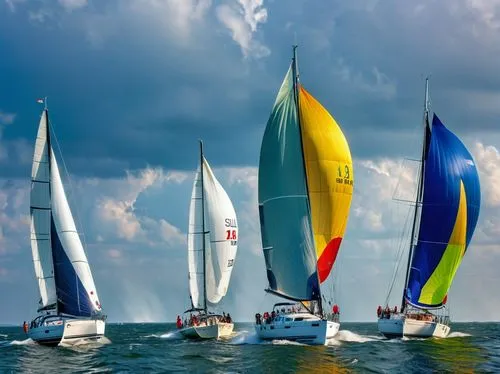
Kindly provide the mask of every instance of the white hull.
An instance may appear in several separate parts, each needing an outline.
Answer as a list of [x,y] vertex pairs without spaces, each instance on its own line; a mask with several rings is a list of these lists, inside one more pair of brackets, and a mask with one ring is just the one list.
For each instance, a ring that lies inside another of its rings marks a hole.
[[105,327],[105,321],[98,319],[67,319],[60,317],[56,319],[51,318],[49,321],[43,323],[39,326],[30,328],[27,334],[32,340],[40,344],[53,346],[60,345],[71,345],[98,341],[104,337]]
[[[286,315],[281,315],[282,319],[269,323],[255,324],[255,329],[258,336],[261,340],[285,340],[296,341],[301,343],[319,345],[324,345],[327,339],[333,338],[339,331],[340,323],[329,321],[321,319],[313,315],[307,314],[298,314]],[[305,315],[306,318],[302,319]]]
[[404,337],[402,336],[425,338],[434,337],[443,338],[447,337],[450,332],[450,326],[438,322],[430,321],[418,320],[401,316],[400,314],[387,319],[378,319],[378,329],[380,333],[389,338]]
[[216,322],[218,323],[211,325],[190,326],[180,329],[179,331],[183,336],[187,338],[198,339],[217,339],[221,337],[227,337],[231,335],[233,331],[234,325],[233,323]]

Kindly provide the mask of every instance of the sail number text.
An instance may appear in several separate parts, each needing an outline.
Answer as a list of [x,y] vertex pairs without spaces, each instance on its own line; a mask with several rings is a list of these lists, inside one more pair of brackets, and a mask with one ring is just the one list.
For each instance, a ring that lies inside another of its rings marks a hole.
[[[337,175],[336,182],[340,184],[351,185],[352,187],[353,183],[353,180],[351,179],[349,166],[347,165],[344,166],[344,170],[343,171],[340,165],[338,167],[338,171]],[[344,173],[341,172],[344,171]]]
[[[230,244],[233,246],[237,245],[237,230],[235,229],[230,229],[226,230],[226,240],[230,240],[231,242]],[[237,223],[235,218],[226,218],[225,221],[225,226],[228,227],[233,228],[237,228]]]

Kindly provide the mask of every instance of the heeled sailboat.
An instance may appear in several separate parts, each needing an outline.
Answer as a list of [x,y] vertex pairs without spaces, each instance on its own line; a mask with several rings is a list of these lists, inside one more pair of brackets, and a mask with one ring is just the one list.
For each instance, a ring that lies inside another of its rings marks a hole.
[[194,181],[190,206],[188,240],[189,292],[192,307],[184,312],[184,322],[178,317],[177,326],[182,335],[189,338],[211,339],[230,336],[234,327],[230,315],[223,315],[209,311],[208,307],[216,307],[227,293],[237,251],[238,229],[237,219],[233,205],[226,192],[217,179],[203,154],[203,145],[200,140],[200,165]]
[[32,167],[30,205],[31,227],[31,243],[35,272],[40,291],[39,314],[28,326],[26,322],[24,328],[30,338],[36,342],[45,345],[72,344],[76,343],[98,341],[104,336],[106,316],[103,314],[92,275],[66,196],[62,182],[57,161],[52,147],[49,115],[46,105],[41,116],[36,141]]
[[446,306],[448,292],[454,277],[471,241],[479,217],[481,193],[478,174],[473,157],[458,137],[445,127],[434,112],[431,127],[429,123],[429,91],[427,78],[425,93],[423,146],[415,207],[401,308],[399,312],[393,312],[387,307],[378,309],[378,328],[380,333],[387,337],[445,337],[450,333],[449,316]]
[[351,155],[347,141],[339,126],[327,110],[299,83],[296,50],[296,45],[293,49],[293,59],[279,91],[264,133],[260,152],[258,190],[261,236],[269,286],[267,292],[288,300],[288,302],[275,304],[272,315],[257,313],[255,327],[258,338],[266,340],[283,339],[312,344],[325,344],[326,340],[335,336],[339,329],[338,314],[327,315],[320,286],[329,276],[337,256],[346,227],[353,190],[353,171]]

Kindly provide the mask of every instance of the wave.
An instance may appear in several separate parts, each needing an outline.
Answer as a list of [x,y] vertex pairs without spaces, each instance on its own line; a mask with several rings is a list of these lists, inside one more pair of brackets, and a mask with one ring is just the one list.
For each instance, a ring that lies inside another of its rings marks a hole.
[[446,337],[449,338],[455,338],[468,337],[472,336],[471,334],[459,332],[452,332]]

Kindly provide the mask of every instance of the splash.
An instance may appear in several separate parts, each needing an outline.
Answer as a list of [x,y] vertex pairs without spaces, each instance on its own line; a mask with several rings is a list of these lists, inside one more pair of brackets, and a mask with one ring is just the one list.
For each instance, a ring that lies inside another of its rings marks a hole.
[[258,337],[255,331],[250,332],[246,330],[243,330],[236,333],[229,343],[233,345],[244,345],[248,344],[250,345],[261,344],[263,343]]
[[282,339],[278,339],[270,341],[266,341],[259,339],[259,338],[255,331],[250,332],[246,330],[244,330],[237,333],[231,340],[228,344],[237,345],[264,345],[268,344],[277,345],[306,345],[301,343],[293,341]]
[[36,343],[30,338],[23,340],[14,340],[11,342],[9,343],[12,345],[32,345]]
[[281,340],[272,340],[272,344],[275,345],[293,345],[300,346],[304,346],[307,344],[300,343],[295,341],[283,340],[279,339]]
[[473,335],[469,334],[460,332],[452,332],[446,337],[449,338],[456,338],[469,337]]
[[78,351],[84,351],[95,348],[102,347],[100,346],[111,344],[111,340],[104,336],[97,341],[85,339],[73,340],[70,342],[65,342],[63,339],[59,344],[60,347],[69,348]]
[[182,333],[181,335],[179,331],[172,331],[168,332],[159,336],[159,338],[163,339],[174,340],[182,339],[183,338]]
[[385,340],[383,337],[374,335],[365,335],[367,336],[357,334],[348,330],[340,330],[334,338],[328,340],[330,341],[334,340],[338,342],[349,342],[364,343],[368,342],[381,341]]

